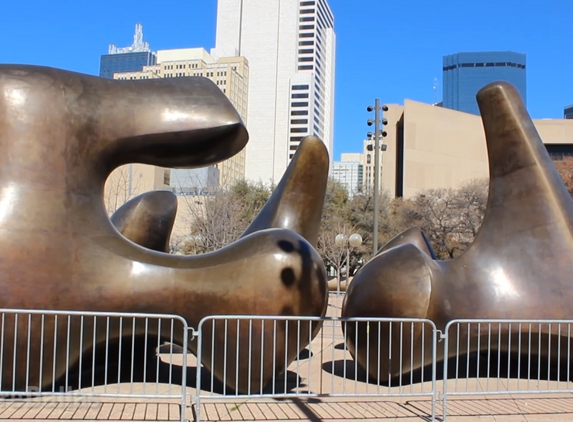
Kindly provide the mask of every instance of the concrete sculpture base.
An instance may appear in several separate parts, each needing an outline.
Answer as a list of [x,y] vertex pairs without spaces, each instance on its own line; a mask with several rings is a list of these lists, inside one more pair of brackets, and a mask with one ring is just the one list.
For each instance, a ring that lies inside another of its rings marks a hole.
[[[0,70],[0,194],[0,268],[1,308],[9,308],[181,314],[194,328],[204,316],[218,314],[323,315],[327,304],[326,276],[322,260],[312,246],[320,219],[328,168],[328,155],[322,142],[310,137],[301,147],[266,209],[250,233],[224,249],[202,256],[184,257],[165,254],[147,248],[162,249],[166,238],[138,234],[136,228],[145,218],[132,210],[115,220],[123,233],[148,247],[140,246],[120,234],[107,217],[103,202],[103,183],[114,168],[132,161],[167,167],[201,167],[226,159],[241,150],[247,142],[247,133],[236,111],[215,84],[204,78],[181,78],[135,81],[115,81],[55,69],[31,66],[1,65]],[[65,326],[44,328],[44,349],[40,350],[41,321],[33,318],[31,326],[7,323],[2,333],[4,344],[14,345],[3,349],[2,388],[46,388],[93,345],[85,337],[81,348],[79,320],[72,320],[67,341]],[[282,331],[276,341],[277,358],[275,366],[267,353],[259,363],[260,350],[241,350],[241,355],[252,351],[253,370],[250,376],[240,360],[239,371],[227,374],[225,383],[244,392],[252,377],[254,386],[270,381],[273,371],[279,372],[298,355],[297,342],[290,339],[287,348]],[[218,350],[205,352],[203,364],[221,380],[223,355],[219,340],[204,339]],[[169,338],[169,332],[147,332],[137,331],[134,336],[152,335]],[[105,341],[106,329],[95,332],[96,345]],[[265,333],[261,349],[271,348],[272,335]],[[228,354],[228,365],[235,365],[236,354]],[[253,345],[263,335],[253,330]],[[238,338],[231,327],[228,338]],[[197,344],[181,345],[195,350]],[[26,341],[29,328],[32,341]]]
[[[480,230],[473,244],[461,257],[448,261],[436,261],[430,246],[419,229],[411,229],[395,239],[357,273],[348,290],[342,313],[346,317],[407,317],[432,319],[442,331],[449,320],[465,318],[528,319],[573,319],[573,283],[570,278],[573,273],[573,202],[562,182],[516,90],[508,83],[494,83],[483,88],[477,95],[486,135],[489,159],[490,185],[486,214]],[[422,367],[431,361],[430,348],[426,343],[425,356],[421,356],[421,346],[413,356],[406,352],[402,354],[401,365],[392,364],[389,356],[400,357],[398,332],[389,333],[387,329],[381,333],[381,341],[393,340],[392,350],[385,351],[379,360],[371,358],[378,355],[373,348],[378,342],[377,333],[370,333],[370,351],[366,344],[365,325],[347,324],[346,334],[350,349],[361,366],[367,369],[373,379],[384,381]],[[469,333],[470,342],[461,342],[459,353],[480,353],[487,348],[488,327],[484,324],[481,332]],[[557,357],[556,349],[559,335],[555,330],[555,345],[544,341],[520,352],[546,358],[550,348]],[[501,353],[518,354],[518,341],[507,342],[508,331],[500,332]],[[404,337],[404,348],[409,351],[410,344],[421,345],[420,331]],[[468,338],[468,333],[461,326],[460,338]],[[488,334],[498,339],[495,328]],[[565,348],[568,342],[562,339],[561,345]],[[560,356],[567,356],[566,350],[562,350]],[[368,351],[371,363],[366,364]],[[519,330],[517,323],[511,331]]]

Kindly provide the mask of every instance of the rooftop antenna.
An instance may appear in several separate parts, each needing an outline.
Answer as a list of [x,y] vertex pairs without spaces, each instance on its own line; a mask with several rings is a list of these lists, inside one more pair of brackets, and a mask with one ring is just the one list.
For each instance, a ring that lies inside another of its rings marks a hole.
[[434,89],[434,105],[437,105],[438,103],[438,79],[436,78],[434,78],[433,91]]

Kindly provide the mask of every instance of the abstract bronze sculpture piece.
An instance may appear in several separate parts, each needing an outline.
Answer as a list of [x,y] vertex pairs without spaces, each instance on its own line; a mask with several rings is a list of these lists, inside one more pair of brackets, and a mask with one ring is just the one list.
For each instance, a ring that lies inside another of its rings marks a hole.
[[[1,308],[163,313],[182,315],[193,328],[203,317],[218,314],[323,315],[327,304],[326,275],[321,258],[312,247],[321,212],[329,160],[324,145],[314,137],[304,141],[274,196],[273,216],[258,220],[256,230],[221,250],[200,256],[186,257],[170,255],[145,248],[135,242],[161,250],[166,233],[152,240],[128,229],[130,224],[145,221],[144,215],[128,208],[124,217],[116,216],[116,223],[134,242],[121,235],[107,217],[103,202],[103,184],[112,170],[122,164],[137,162],[170,167],[198,167],[215,163],[238,153],[247,141],[247,132],[234,108],[215,84],[205,78],[181,78],[139,81],[114,81],[45,67],[0,65],[0,243],[3,252],[0,262]],[[70,327],[46,327],[43,351],[39,347],[40,320],[32,319],[31,324],[6,324],[2,334],[5,344],[16,344],[3,349],[2,388],[48,387],[87,351],[78,347],[79,326],[74,318]],[[276,365],[270,355],[253,349],[252,386],[268,383],[274,372],[281,372],[305,345],[286,340],[280,324],[277,339],[253,327],[253,343],[266,350],[276,346]],[[217,348],[203,355],[203,363],[221,381],[223,355],[218,338],[211,341],[208,337],[203,340]],[[226,374],[224,382],[242,392],[251,383],[244,362],[244,341],[238,371]],[[229,338],[245,337],[247,326],[238,333],[229,327]],[[105,342],[106,331],[97,329],[95,343]],[[227,363],[233,368],[240,353],[229,354]],[[141,326],[132,336],[164,334],[143,331]],[[48,336],[49,329],[57,339],[57,352]],[[303,191],[292,193],[291,179]],[[299,235],[282,227],[302,229]],[[29,345],[26,338],[27,327],[32,334]],[[184,346],[196,350],[196,341]],[[59,347],[69,343],[70,353]],[[297,224],[300,217],[311,220]],[[307,160],[314,165],[301,167]],[[314,208],[310,215],[305,207]]]
[[152,191],[141,194],[132,199],[120,207],[111,217],[111,221],[121,234],[130,240],[144,247],[161,252],[169,252],[169,242],[176,216],[177,208],[177,197],[172,193],[168,191]]
[[[487,208],[483,222],[475,241],[461,257],[447,261],[436,261],[429,244],[419,229],[411,229],[395,239],[359,271],[348,290],[342,312],[345,317],[367,317],[428,318],[442,331],[449,320],[462,318],[497,319],[573,319],[573,283],[570,278],[573,273],[573,202],[562,182],[516,90],[510,84],[498,82],[484,87],[477,95],[486,135],[489,160],[490,184]],[[426,347],[423,357],[420,347],[412,357],[409,352],[401,355],[401,364],[391,363],[388,356],[392,351],[395,362],[400,355],[398,333],[381,332],[381,341],[393,340],[393,350],[376,359],[377,338],[371,338],[367,347],[364,325],[348,323],[345,328],[350,349],[361,366],[367,369],[371,377],[384,381],[423,367],[431,362],[431,347]],[[506,324],[499,332],[490,332],[494,339],[502,338],[500,352],[511,354],[527,353],[547,358],[549,344],[519,349],[518,341],[507,342],[509,331]],[[468,342],[463,341],[457,353],[481,353],[489,348],[487,326],[483,324],[482,331],[469,333]],[[411,336],[408,332],[405,346],[408,351],[411,342],[423,342],[418,331]],[[513,324],[511,330],[515,336],[521,325]],[[460,336],[467,335],[462,324]],[[431,336],[427,335],[425,341],[427,346]],[[449,357],[457,351],[448,350]],[[367,365],[368,352],[371,359]]]

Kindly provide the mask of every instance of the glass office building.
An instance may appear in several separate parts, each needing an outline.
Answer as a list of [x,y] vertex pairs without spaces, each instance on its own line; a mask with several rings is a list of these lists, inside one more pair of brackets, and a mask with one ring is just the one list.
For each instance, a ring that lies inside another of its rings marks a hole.
[[507,81],[514,85],[526,103],[526,55],[520,53],[505,51],[498,51],[494,52],[470,52],[448,55],[443,57],[443,107],[474,114],[480,114],[476,98],[477,92],[487,84],[497,81]]
[[113,79],[114,73],[127,72],[132,72],[141,71],[144,66],[156,65],[156,55],[150,49],[148,43],[143,41],[143,26],[139,23],[135,25],[135,31],[132,45],[127,47],[119,48],[112,44],[109,47],[108,55],[102,55],[100,59],[100,69],[99,76],[102,77]]
[[573,119],[573,103],[572,105],[566,106],[564,109],[564,119]]
[[156,57],[154,53],[149,51],[144,52],[132,52],[102,55],[100,61],[100,69],[99,76],[107,78],[113,79],[114,73],[127,72],[141,71],[144,66],[155,65],[156,63]]

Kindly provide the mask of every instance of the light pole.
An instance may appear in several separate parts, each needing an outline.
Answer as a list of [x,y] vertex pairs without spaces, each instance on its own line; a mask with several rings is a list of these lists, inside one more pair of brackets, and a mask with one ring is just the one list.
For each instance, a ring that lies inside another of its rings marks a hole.
[[[388,123],[387,119],[380,119],[380,112],[389,110],[386,105],[380,106],[380,100],[375,98],[375,107],[370,106],[366,107],[368,112],[375,111],[375,119],[367,119],[368,126],[375,125],[374,142],[374,164],[375,168],[374,175],[374,219],[373,223],[374,227],[373,232],[373,257],[378,252],[378,247],[379,208],[380,180],[380,150],[386,150],[386,145],[382,145],[382,149],[380,146],[380,140],[388,134],[384,131],[381,131],[380,124],[385,125]],[[368,139],[371,139],[373,133],[369,132],[368,135]]]
[[[335,238],[335,244],[340,247],[346,247],[346,288],[348,288],[349,277],[350,267],[350,247],[354,248],[359,247],[362,243],[362,238],[360,234],[354,233],[347,237],[345,234],[338,234]],[[340,271],[338,277],[337,294],[340,294]]]

